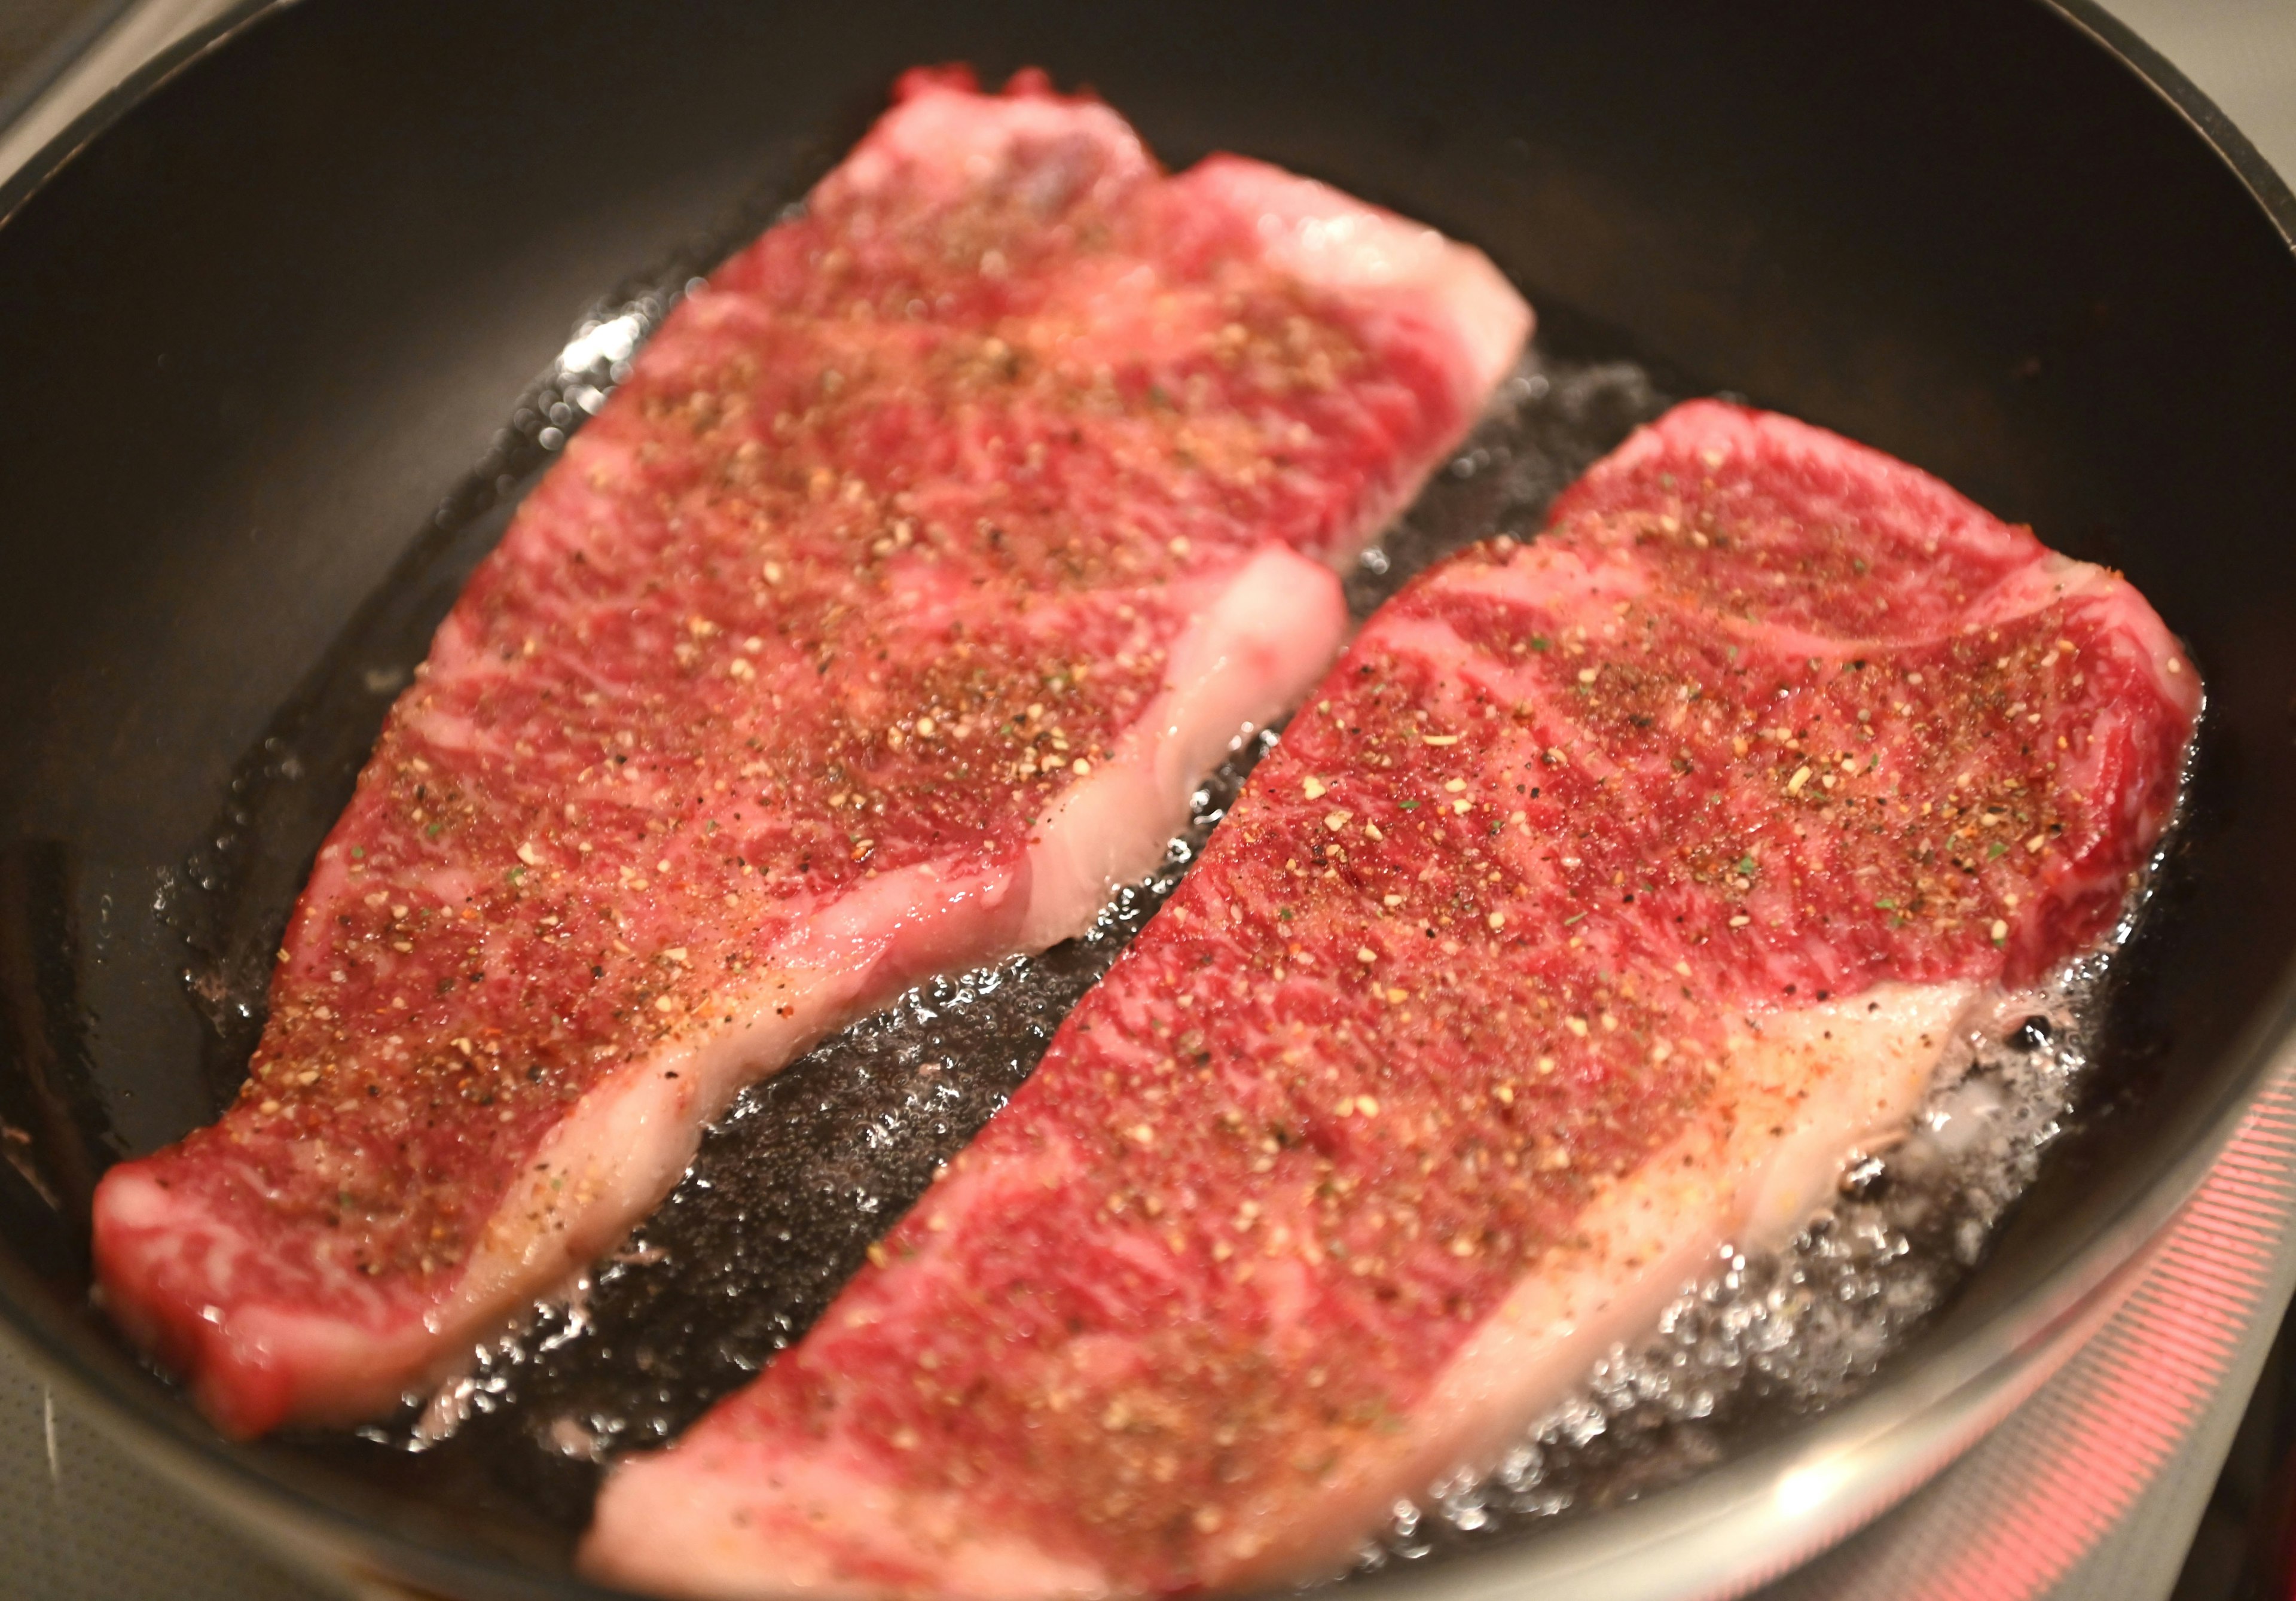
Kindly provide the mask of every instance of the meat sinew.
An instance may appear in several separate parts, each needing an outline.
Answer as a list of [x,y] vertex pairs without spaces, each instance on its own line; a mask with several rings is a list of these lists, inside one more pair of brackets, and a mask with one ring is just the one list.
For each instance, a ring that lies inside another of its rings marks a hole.
[[1025,78],[992,97],[958,73],[920,73],[807,209],[734,257],[672,314],[618,395],[569,447],[442,626],[422,677],[400,700],[290,923],[246,1091],[218,1124],[108,1176],[95,1203],[96,1259],[110,1308],[234,1433],[375,1414],[457,1359],[504,1314],[609,1244],[667,1190],[732,1092],[922,973],[1046,945],[1086,926],[1112,883],[1145,872],[1234,734],[1291,706],[1340,647],[1346,621],[1334,571],[1408,499],[1521,351],[1529,310],[1481,255],[1315,183],[1228,156],[1167,178],[1113,111]]
[[1728,1242],[1780,1242],[1830,1187],[1847,1149],[1905,1121],[1949,1042],[1997,997],[2097,944],[2117,920],[2172,809],[2200,686],[2155,613],[2118,575],[2060,557],[1916,471],[1800,423],[1699,402],[1643,431],[1565,496],[1537,543],[1480,545],[1425,575],[1377,615],[1300,714],[1176,897],[1066,1024],[1035,1076],[912,1211],[803,1342],[666,1451],[626,1460],[607,1482],[584,1553],[595,1574],[675,1595],[1094,1596],[1270,1583],[1334,1570],[1399,1497],[1493,1458],[1614,1339],[1630,1337]]

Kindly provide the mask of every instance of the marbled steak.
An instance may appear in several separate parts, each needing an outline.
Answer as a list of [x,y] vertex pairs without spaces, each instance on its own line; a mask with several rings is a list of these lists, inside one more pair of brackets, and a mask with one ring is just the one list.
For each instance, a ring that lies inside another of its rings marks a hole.
[[1043,946],[1083,928],[1113,883],[1147,870],[1237,729],[1288,708],[1340,647],[1346,620],[1334,573],[1411,497],[1520,352],[1529,311],[1480,255],[1316,184],[1231,157],[1167,178],[1115,111],[1024,77],[1002,96],[976,94],[962,74],[921,73],[806,209],[733,258],[672,314],[625,384],[536,490],[440,629],[421,679],[400,700],[290,923],[245,1093],[217,1125],[108,1176],[95,1202],[95,1256],[109,1308],[234,1433],[374,1415],[461,1359],[506,1314],[609,1245],[676,1181],[707,1119],[739,1088],[921,973]]
[[1176,896],[1056,1037],[1041,1067],[801,1342],[667,1451],[625,1460],[608,1481],[584,1553],[593,1573],[665,1594],[1079,1597],[1271,1584],[1335,1570],[1398,1498],[1491,1459],[1614,1339],[1632,1336],[1729,1241],[1778,1241],[1828,1192],[1846,1149],[1906,1120],[1950,1039],[2112,929],[2171,813],[2201,689],[2177,644],[2125,579],[2054,554],[1907,465],[1796,422],[1699,402],[1640,432],[1563,497],[1538,542],[1479,546],[1421,578],[1376,616],[1293,722]]

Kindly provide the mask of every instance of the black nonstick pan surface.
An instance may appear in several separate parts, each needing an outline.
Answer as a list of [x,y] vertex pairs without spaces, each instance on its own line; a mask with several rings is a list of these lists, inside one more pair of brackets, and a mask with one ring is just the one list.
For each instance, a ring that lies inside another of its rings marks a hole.
[[[1103,92],[1173,167],[1231,148],[1324,178],[1481,245],[1529,293],[1556,363],[1631,358],[1678,394],[1725,390],[1841,431],[1923,465],[2073,555],[2124,568],[2188,643],[2211,696],[2187,827],[2113,1001],[2087,1106],[1977,1272],[1855,1401],[1770,1436],[1715,1472],[1561,1528],[1359,1584],[1480,1594],[1684,1595],[1749,1584],[1902,1494],[2032,1384],[2102,1311],[2205,1166],[2292,1025],[2286,977],[2296,948],[2296,201],[2188,86],[2081,0],[1618,0],[1402,7],[1168,0],[1152,5],[787,5],[761,0],[304,0],[156,63],[0,193],[0,1318],[149,1461],[304,1557],[463,1597],[564,1595],[579,1479],[512,1484],[316,1438],[227,1445],[115,1336],[87,1299],[86,1198],[102,1168],[205,1122],[234,1089],[258,997],[233,967],[283,915],[396,681],[476,553],[548,455],[549,397],[531,390],[583,312],[669,286],[767,222],[858,134],[902,67],[967,59],[991,78],[1026,63]],[[1818,1502],[1775,1492],[1817,1466],[1835,1475]]]

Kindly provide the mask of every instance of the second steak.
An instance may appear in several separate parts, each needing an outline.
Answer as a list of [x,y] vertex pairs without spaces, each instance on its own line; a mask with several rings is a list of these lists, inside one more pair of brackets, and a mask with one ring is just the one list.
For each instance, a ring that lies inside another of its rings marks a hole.
[[1100,1596],[1272,1584],[1335,1570],[1394,1504],[1460,1467],[1484,1467],[1614,1340],[1632,1336],[1728,1242],[1781,1242],[1828,1191],[1846,1150],[1904,1123],[1951,1045],[2003,995],[2093,948],[2113,927],[2173,809],[2200,685],[2158,617],[2119,576],[2060,557],[1903,464],[1789,420],[1700,402],[1642,431],[1564,497],[1538,542],[1480,546],[1426,574],[1377,615],[1262,764],[1191,878],[1059,1033],[1037,1071],[798,1346],[665,1452],[626,1461],[608,1482],[585,1553],[594,1572],[675,1595]]

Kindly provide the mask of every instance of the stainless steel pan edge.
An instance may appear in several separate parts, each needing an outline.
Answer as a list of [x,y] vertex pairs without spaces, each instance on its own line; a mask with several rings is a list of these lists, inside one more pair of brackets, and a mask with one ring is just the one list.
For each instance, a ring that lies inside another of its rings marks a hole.
[[[238,4],[197,6],[207,16],[185,27],[169,14],[186,7],[148,1],[119,7],[109,24],[86,38],[85,53],[56,74],[31,103],[21,107],[19,119],[0,128],[0,226],[91,141],[157,87],[266,12],[295,0],[239,0]],[[31,132],[58,116],[64,118],[62,127],[18,161],[12,146],[20,132]]]
[[2221,109],[2166,59],[2095,0],[2036,0],[2105,49],[2179,115],[2218,153],[2291,248],[2296,248],[2296,193],[2287,178],[2267,161]]
[[[2266,1086],[2295,1072],[2296,974],[2291,974],[2235,1054],[2241,1065],[2205,1129],[2165,1178],[2107,1219],[2058,1271],[1977,1330],[1783,1441],[1671,1490],[1472,1561],[1386,1574],[1374,1588],[1457,1601],[1523,1594],[1677,1601],[1740,1595],[1840,1540],[1916,1489],[2038,1388],[2104,1322],[2141,1279],[2167,1227],[2243,1125]],[[0,1259],[0,1331],[109,1436],[184,1490],[329,1584],[369,1593],[404,1582],[445,1593],[524,1597],[603,1595],[574,1580],[442,1551],[282,1484],[183,1409],[154,1408],[138,1395],[140,1377],[117,1352],[92,1348],[42,1307],[43,1297],[14,1263]],[[2206,95],[2092,0],[2030,0],[2110,53],[2169,105],[2218,156],[2285,242],[2296,247],[2296,195]],[[7,218],[81,149],[157,86],[285,0],[250,0],[164,50],[103,94],[0,185],[0,221]]]

